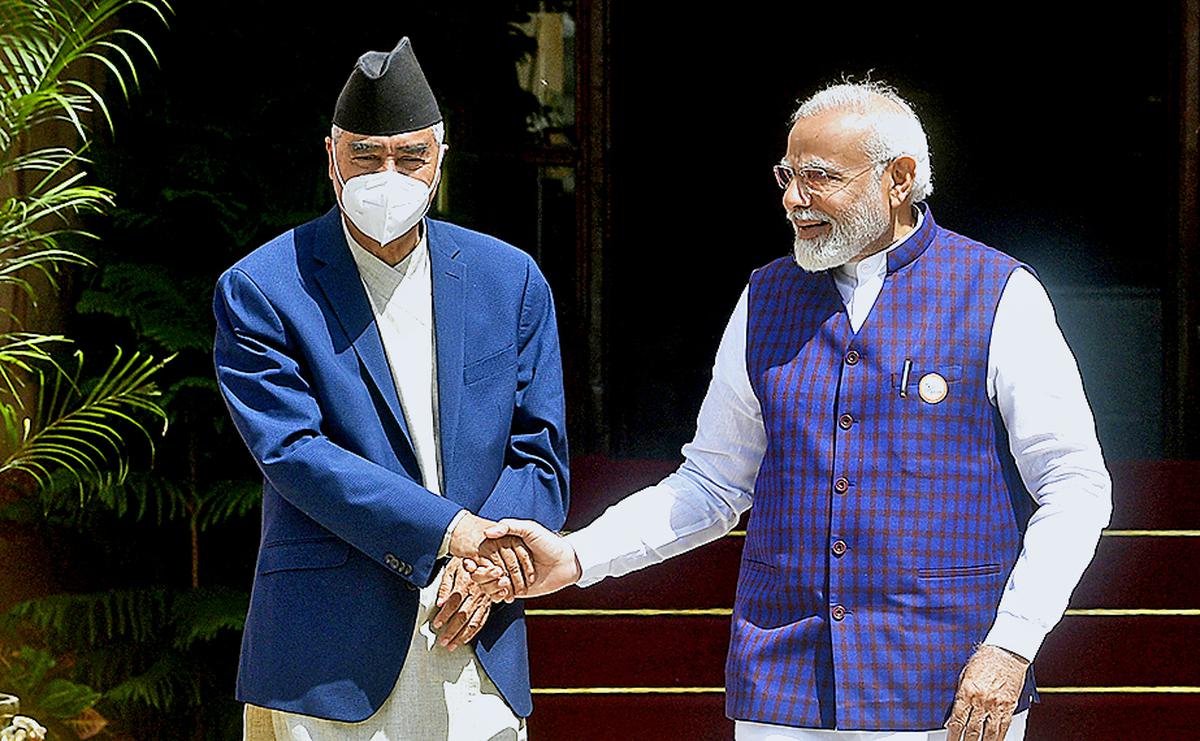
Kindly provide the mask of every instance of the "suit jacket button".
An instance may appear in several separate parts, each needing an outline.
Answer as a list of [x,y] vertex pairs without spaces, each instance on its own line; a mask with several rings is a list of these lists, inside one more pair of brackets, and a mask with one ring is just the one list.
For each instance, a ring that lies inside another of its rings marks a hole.
[[399,570],[401,566],[401,563],[395,555],[389,553],[384,556],[384,561],[387,566],[395,570]]

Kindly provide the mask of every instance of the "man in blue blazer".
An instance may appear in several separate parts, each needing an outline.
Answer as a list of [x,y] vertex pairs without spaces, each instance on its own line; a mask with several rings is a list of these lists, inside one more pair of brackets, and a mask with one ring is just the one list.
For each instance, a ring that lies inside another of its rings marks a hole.
[[[217,323],[214,355],[218,382],[236,426],[264,475],[262,536],[239,668],[238,698],[247,704],[247,738],[364,739],[521,739],[531,706],[523,611],[519,603],[493,606],[461,570],[461,557],[479,557],[484,529],[502,517],[529,518],[558,529],[567,510],[567,459],[561,367],[554,310],[549,289],[532,258],[495,238],[425,217],[438,183],[446,146],[437,104],[405,37],[392,53],[370,52],[360,58],[338,100],[327,148],[337,208],[270,241],[236,263],[218,281],[213,305]],[[526,554],[514,539],[492,555],[513,564]]]

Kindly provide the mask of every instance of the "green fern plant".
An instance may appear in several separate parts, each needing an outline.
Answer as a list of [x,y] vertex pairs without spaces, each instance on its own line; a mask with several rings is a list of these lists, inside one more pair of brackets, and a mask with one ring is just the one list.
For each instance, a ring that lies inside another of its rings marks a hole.
[[[137,7],[164,23],[169,7],[164,0],[3,0],[0,4],[0,284],[22,292],[36,311],[40,283],[55,289],[64,268],[93,264],[71,242],[94,237],[82,223],[114,207],[113,192],[87,182],[87,152],[97,121],[111,130],[112,116],[100,87],[86,74],[91,66],[105,71],[104,78],[126,98],[139,81],[132,49],[154,56],[144,36],[117,23],[117,16]],[[25,331],[21,317],[8,307],[0,310],[10,329],[0,334],[0,483],[9,495],[18,492],[18,504],[39,501],[43,515],[71,500],[77,508],[85,506],[89,489],[117,486],[129,473],[127,435],[144,436],[153,452],[153,435],[147,419],[157,420],[165,433],[166,417],[156,379],[166,360],[120,350],[97,378],[86,373],[83,355],[66,336]],[[50,599],[40,614],[35,603],[20,605],[0,626],[0,684],[21,694],[25,707],[51,726],[56,739],[87,738],[99,733],[107,722],[95,709],[103,694],[80,680],[79,662],[70,654],[51,650],[55,622],[41,618],[69,612],[60,602],[83,610],[89,603],[72,594]],[[62,481],[70,481],[75,495],[52,501],[48,495],[65,491]],[[118,620],[89,635],[111,634],[127,625]],[[31,515],[24,523],[32,528],[46,524]]]
[[[36,289],[30,275],[38,272],[54,286],[57,273],[66,266],[91,264],[80,252],[61,246],[66,239],[92,236],[78,224],[83,215],[102,212],[113,205],[112,191],[85,183],[84,152],[91,138],[91,119],[98,117],[111,126],[110,110],[95,85],[76,74],[88,61],[102,65],[125,97],[137,80],[137,69],[125,44],[138,45],[154,56],[143,36],[114,24],[115,15],[132,7],[144,8],[164,20],[165,3],[136,0],[7,0],[0,4],[0,183],[21,183],[25,186],[0,199],[0,285],[15,285],[36,304]],[[67,370],[56,360],[71,343],[65,336],[16,331],[0,334],[0,415],[6,449],[0,464],[0,479],[22,472],[42,486],[57,469],[72,472],[80,483],[98,478],[115,468],[118,479],[125,474],[123,433],[146,428],[133,413],[145,411],[165,421],[153,377],[164,362],[136,355],[124,360],[119,352],[106,371],[85,390],[82,385],[82,355],[75,353],[75,369]],[[54,127],[68,124],[76,145],[29,146],[34,137],[54,140]],[[37,409],[30,414],[23,391],[25,377],[38,381]],[[12,324],[19,319],[6,309]]]

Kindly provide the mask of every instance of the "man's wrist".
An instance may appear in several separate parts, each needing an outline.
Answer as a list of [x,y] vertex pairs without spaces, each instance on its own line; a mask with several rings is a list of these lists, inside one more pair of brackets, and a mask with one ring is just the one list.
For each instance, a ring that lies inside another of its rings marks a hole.
[[449,555],[449,551],[453,532],[463,518],[468,514],[468,510],[464,508],[457,513],[450,522],[446,529],[438,551],[437,557],[439,560],[445,558]]
[[1035,622],[1008,612],[1000,611],[997,615],[992,627],[981,643],[1003,649],[1027,661],[1033,661],[1049,630]]
[[1031,661],[1020,654],[1005,647],[994,644],[985,643],[979,645],[996,649],[1021,662],[1027,665],[1031,663]]
[[584,529],[564,535],[564,542],[570,549],[573,555],[576,578],[574,583],[582,588],[589,586],[609,576],[608,563],[601,554],[602,550],[599,543],[591,544],[590,534],[585,527]]

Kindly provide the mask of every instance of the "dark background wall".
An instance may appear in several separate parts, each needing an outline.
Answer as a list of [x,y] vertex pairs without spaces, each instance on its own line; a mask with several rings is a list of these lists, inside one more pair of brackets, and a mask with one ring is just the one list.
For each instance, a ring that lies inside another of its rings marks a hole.
[[628,455],[674,455],[689,437],[719,336],[751,269],[788,252],[791,238],[769,168],[784,152],[788,118],[799,99],[845,74],[892,82],[915,106],[929,134],[936,188],[929,202],[940,224],[1009,252],[1033,266],[1050,289],[1067,336],[1078,354],[1109,457],[1156,456],[1162,449],[1161,291],[1171,241],[1175,186],[1173,89],[1178,53],[1174,4],[1149,2],[1123,13],[1020,1],[994,6],[928,2],[885,12],[869,6],[803,4],[704,11],[660,3],[612,3],[612,238],[606,251],[615,448]]

